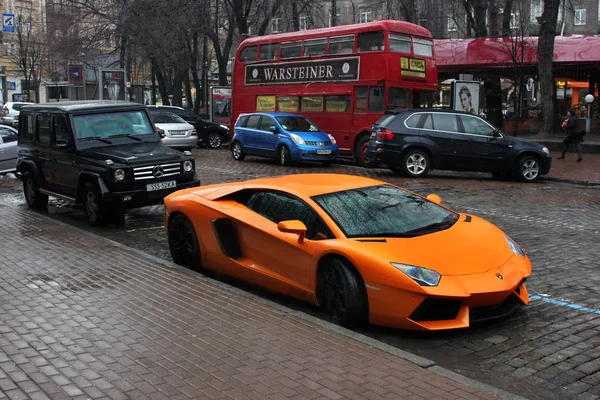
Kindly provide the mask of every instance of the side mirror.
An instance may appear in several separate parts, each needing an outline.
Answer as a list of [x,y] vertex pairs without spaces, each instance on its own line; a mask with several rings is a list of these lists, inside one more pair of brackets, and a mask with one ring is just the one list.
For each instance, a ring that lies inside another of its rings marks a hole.
[[307,228],[304,223],[299,220],[290,220],[284,221],[279,222],[277,226],[280,231],[286,233],[291,233],[300,235],[298,241],[302,243],[306,234]]
[[57,139],[55,143],[55,145],[57,148],[64,149],[68,149],[69,145],[69,141],[67,140]]
[[277,127],[275,126],[271,126],[269,129],[270,132],[274,133],[278,133],[279,131]]
[[158,132],[161,139],[166,137],[166,134],[164,130],[162,129],[158,129]]
[[429,194],[426,198],[430,201],[439,205],[440,203],[441,205],[442,201],[441,197],[435,194]]
[[497,138],[498,138],[502,137],[501,133],[497,130],[494,130],[492,133],[492,137]]

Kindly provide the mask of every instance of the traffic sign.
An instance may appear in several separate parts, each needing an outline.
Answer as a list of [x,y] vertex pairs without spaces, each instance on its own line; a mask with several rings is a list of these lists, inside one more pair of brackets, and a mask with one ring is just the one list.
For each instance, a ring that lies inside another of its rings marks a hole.
[[7,81],[7,84],[8,90],[14,90],[12,91],[16,90],[16,82],[11,81]]
[[2,31],[5,32],[10,33],[14,33],[15,31],[15,18],[14,14],[2,14]]

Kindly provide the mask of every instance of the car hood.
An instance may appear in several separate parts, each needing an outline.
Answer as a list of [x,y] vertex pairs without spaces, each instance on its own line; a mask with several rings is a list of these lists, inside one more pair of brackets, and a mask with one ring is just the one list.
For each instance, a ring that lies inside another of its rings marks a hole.
[[328,142],[331,140],[327,133],[321,131],[317,132],[292,131],[287,131],[290,133],[296,134],[306,141],[311,141]]
[[428,268],[447,276],[483,273],[491,269],[498,268],[504,264],[514,255],[508,246],[503,232],[492,224],[480,218],[474,217],[468,218],[463,214],[451,228],[437,232],[412,238],[385,238],[385,242],[379,241],[375,238],[361,238],[351,239],[359,242],[359,248],[371,255],[375,255],[379,261],[386,261]]
[[135,144],[117,145],[101,147],[95,147],[91,149],[82,150],[78,153],[84,157],[95,159],[105,160],[109,159],[116,163],[123,163],[133,165],[152,164],[172,161],[180,162],[182,153],[179,151],[155,142],[141,142]]

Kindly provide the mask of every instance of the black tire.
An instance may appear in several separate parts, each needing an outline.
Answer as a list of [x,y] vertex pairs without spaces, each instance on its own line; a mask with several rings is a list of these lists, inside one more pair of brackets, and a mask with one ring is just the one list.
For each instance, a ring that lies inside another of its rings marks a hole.
[[518,181],[531,182],[536,180],[540,177],[541,169],[541,163],[539,157],[532,155],[525,155],[520,157],[517,161],[517,169],[516,173]]
[[370,139],[370,135],[362,135],[358,140],[355,146],[354,158],[357,165],[365,167],[369,166],[369,163],[366,157],[366,148]]
[[430,160],[428,154],[424,151],[420,149],[413,149],[407,151],[402,158],[402,171],[405,175],[410,177],[417,178],[424,177],[427,173],[430,168]]
[[514,180],[514,174],[505,172],[501,172],[495,171],[497,172],[492,172],[492,178],[496,180],[501,180],[505,181],[510,180]]
[[396,166],[388,166],[389,169],[395,174],[400,175],[404,174],[404,170],[400,167]]
[[245,157],[241,143],[238,141],[236,141],[232,143],[232,145],[231,149],[234,160],[238,161],[242,161]]
[[190,220],[185,216],[180,214],[175,216],[169,223],[168,230],[168,240],[170,253],[173,260],[176,264],[198,271],[201,270],[201,256],[200,247],[194,227]]
[[198,141],[197,143],[197,147],[200,148],[205,148],[209,145],[206,143]]
[[208,143],[209,147],[213,149],[217,149],[221,147],[223,143],[223,139],[220,133],[216,132],[213,132],[208,134]]
[[365,284],[359,274],[352,269],[340,260],[333,260],[326,266],[320,270],[319,283],[319,303],[327,312],[332,320],[339,325],[346,327],[357,327],[367,323],[369,310]]
[[46,209],[48,202],[48,196],[40,192],[38,183],[32,173],[27,170],[23,175],[22,179],[23,183],[23,189],[26,201],[28,205],[33,208],[42,209]]
[[279,149],[278,153],[279,157],[279,161],[280,165],[284,166],[288,166],[291,165],[291,158],[289,149],[286,146],[282,145]]
[[83,186],[81,200],[82,198],[83,207],[89,223],[95,226],[103,226],[115,221],[114,216],[109,215],[108,211],[108,207],[106,203],[104,203],[97,185],[89,182]]

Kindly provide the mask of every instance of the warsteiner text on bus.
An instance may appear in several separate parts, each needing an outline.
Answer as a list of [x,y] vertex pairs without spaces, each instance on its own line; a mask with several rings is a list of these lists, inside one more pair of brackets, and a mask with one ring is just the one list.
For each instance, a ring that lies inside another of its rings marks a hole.
[[422,27],[402,21],[383,20],[374,22],[255,37],[244,40],[237,50],[232,81],[233,94],[232,103],[232,127],[242,113],[261,111],[277,111],[298,113],[310,119],[326,132],[334,136],[338,144],[341,155],[352,156],[357,164],[364,165],[366,148],[372,124],[387,111],[420,106],[424,99],[423,93],[434,92],[438,89],[438,80],[431,32]]

